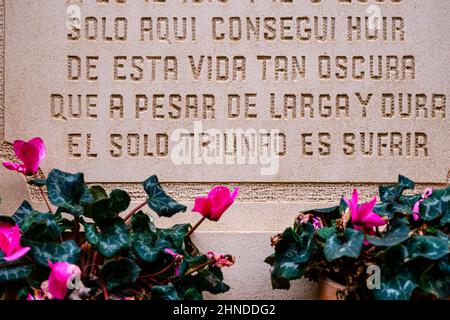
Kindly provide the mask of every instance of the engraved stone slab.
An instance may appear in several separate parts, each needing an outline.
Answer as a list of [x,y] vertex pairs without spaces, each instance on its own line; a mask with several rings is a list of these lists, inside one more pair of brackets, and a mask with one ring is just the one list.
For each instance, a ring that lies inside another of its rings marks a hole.
[[399,172],[419,182],[444,183],[450,170],[449,81],[450,65],[449,60],[450,42],[448,37],[450,2],[443,0],[354,1],[350,0],[313,1],[309,0],[231,0],[227,1],[151,0],[115,1],[5,0],[5,100],[1,128],[6,142],[40,135],[48,144],[49,157],[43,164],[44,172],[56,167],[64,170],[85,172],[88,180],[98,182],[140,182],[150,174],[158,174],[162,181],[179,182],[380,182],[393,181]]

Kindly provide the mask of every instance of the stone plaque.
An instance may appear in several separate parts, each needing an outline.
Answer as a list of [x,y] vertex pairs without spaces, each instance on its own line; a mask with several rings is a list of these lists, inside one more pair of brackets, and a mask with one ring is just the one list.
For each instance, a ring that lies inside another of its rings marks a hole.
[[395,180],[400,173],[418,182],[445,183],[450,167],[449,115],[450,71],[449,54],[450,2],[445,0],[381,0],[375,1],[339,0],[82,0],[6,0],[4,4],[4,106],[1,110],[1,133],[5,143],[40,135],[47,143],[49,154],[43,165],[44,173],[55,167],[68,171],[83,171],[92,182],[140,182],[151,174],[158,174],[163,182],[312,182],[316,183],[383,182]]

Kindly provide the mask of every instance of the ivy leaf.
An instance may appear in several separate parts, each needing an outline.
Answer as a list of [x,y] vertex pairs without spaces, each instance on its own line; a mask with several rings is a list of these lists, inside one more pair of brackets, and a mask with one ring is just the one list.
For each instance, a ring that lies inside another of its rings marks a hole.
[[22,239],[27,240],[41,242],[56,241],[60,239],[61,233],[61,229],[56,220],[55,215],[49,213],[41,214],[43,213],[34,212],[34,213],[27,215],[22,222],[22,226],[23,234]]
[[149,197],[148,204],[151,209],[156,212],[159,216],[170,217],[180,212],[184,212],[187,210],[187,206],[182,205],[166,194],[166,193],[161,186],[156,176],[152,176],[144,182],[144,188]]
[[417,282],[413,278],[409,271],[405,270],[397,275],[391,278],[387,279],[383,278],[381,282],[381,289],[374,289],[374,295],[375,299],[380,300],[409,300],[413,292],[418,286]]
[[157,261],[161,249],[156,247],[152,245],[153,238],[150,234],[146,233],[134,233],[133,236],[133,248],[138,255],[143,261],[151,263]]
[[394,185],[386,186],[380,186],[379,189],[380,198],[382,202],[386,202],[395,201],[401,196],[404,191],[410,189],[414,189],[415,184],[414,183],[414,182],[407,178],[401,175],[399,177],[398,183]]
[[48,196],[52,204],[61,208],[66,212],[79,216],[84,213],[83,205],[91,204],[94,199],[89,189],[84,182],[84,176],[82,173],[72,174],[60,171],[61,170],[54,169],[50,173],[47,179]]
[[99,230],[98,232],[97,228],[95,224],[85,223],[83,223],[85,235],[88,242],[97,247],[98,244],[100,240]]
[[330,262],[336,259],[343,257],[358,258],[363,245],[364,239],[364,234],[360,231],[355,230],[353,229],[348,228],[344,230],[343,236],[336,234],[332,234],[327,240],[325,244],[324,250],[325,258]]
[[[131,246],[131,237],[129,232],[123,220],[120,219],[115,223],[104,229],[99,233],[99,237],[98,242],[96,245],[97,248],[102,255],[109,258],[114,256],[121,252],[121,251],[129,249]],[[94,243],[91,244],[95,245]]]
[[299,235],[291,228],[286,229],[281,235],[281,239],[275,247],[275,256],[274,267],[272,271],[272,278],[277,279],[281,279],[292,280],[301,278],[304,272],[302,265],[308,262],[312,255],[314,245],[313,240],[315,229],[310,223],[302,224],[302,233]]
[[450,223],[450,212],[446,212],[445,215],[443,215],[440,221],[440,225],[443,226],[444,226],[449,223]]
[[[438,189],[434,190],[431,196],[423,201],[420,205],[420,217],[426,221],[430,221],[442,216],[446,216],[450,214],[450,187],[444,189]],[[443,222],[448,221],[448,218],[445,218]]]
[[181,299],[178,294],[176,288],[172,285],[174,284],[170,284],[168,285],[164,285],[154,286],[151,291],[152,299],[153,300],[166,300],[170,301],[181,300]]
[[133,216],[131,220],[132,230],[135,232],[142,232],[154,234],[156,238],[157,236],[157,229],[154,224],[151,218],[141,210],[134,215]]
[[318,209],[311,210],[304,213],[306,216],[306,214],[310,214],[317,215],[317,214],[325,216],[330,219],[337,219],[341,217],[341,215],[340,206],[335,206],[333,207]]
[[450,274],[440,271],[439,267],[435,266],[421,275],[419,280],[420,288],[427,293],[435,295],[439,299],[447,299],[450,295]]
[[207,291],[213,294],[217,294],[224,293],[230,290],[230,287],[223,282],[223,275],[221,269],[217,267],[210,267],[209,269],[201,271],[195,276],[196,280],[200,287],[201,291]]
[[55,262],[68,262],[74,264],[78,262],[80,253],[81,251],[77,244],[71,240],[60,243],[44,243],[40,242],[26,241],[27,245],[31,246],[31,251],[34,258],[36,262],[44,266],[48,266],[48,261]]
[[27,278],[32,271],[32,265],[26,265],[22,266],[18,266],[4,267],[0,268],[0,283],[11,282],[22,280]]
[[337,224],[333,224],[333,226],[329,227],[325,227],[318,230],[317,229],[317,234],[324,240],[326,240],[333,234],[337,232],[336,225]]
[[19,208],[14,214],[12,217],[19,226],[21,228],[22,228],[22,224],[25,218],[35,212],[31,205],[28,201],[24,201]]
[[411,238],[406,245],[408,251],[408,255],[404,262],[420,257],[426,258],[432,260],[437,260],[443,257],[449,253],[448,242],[442,240],[436,237],[430,236],[416,236]]
[[109,198],[108,197],[106,190],[101,186],[93,186],[89,189],[93,198],[93,203]]
[[183,300],[193,301],[198,300],[196,301],[203,300],[203,297],[201,293],[195,288],[189,288],[184,292],[184,296]]
[[170,243],[169,247],[171,247],[174,249],[181,249],[184,243],[184,240],[189,231],[189,224],[179,224],[167,229],[159,229],[160,237],[160,239],[158,239],[158,242]]
[[383,247],[391,247],[401,243],[408,239],[410,230],[408,226],[404,223],[398,220],[392,221],[392,223],[388,231],[383,233],[381,237],[367,235],[366,238],[370,243],[376,246]]
[[141,271],[140,267],[136,263],[130,259],[126,258],[120,258],[118,259],[110,260],[104,264],[101,270],[103,276],[105,280],[108,290],[112,290],[123,286],[133,284],[137,279]]

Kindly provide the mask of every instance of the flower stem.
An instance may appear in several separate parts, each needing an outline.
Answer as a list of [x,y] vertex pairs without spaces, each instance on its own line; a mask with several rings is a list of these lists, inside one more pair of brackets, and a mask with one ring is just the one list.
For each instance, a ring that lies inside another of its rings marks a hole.
[[53,212],[51,208],[50,203],[49,203],[45,194],[42,186],[39,186],[39,189],[44,200],[50,213],[54,213]]
[[189,238],[195,231],[206,219],[206,217],[202,217],[199,221],[189,232],[186,236],[186,238]]
[[206,267],[215,263],[215,260],[209,260],[209,261],[199,266],[194,269],[187,272],[186,273],[184,276],[185,277],[190,275]]
[[147,205],[148,200],[145,200],[145,201],[133,209],[124,219],[124,220],[126,223],[141,209],[146,205]]
[[74,240],[78,246],[79,240],[80,223],[80,219],[79,216],[75,216],[74,219],[75,226],[74,231]]
[[104,280],[103,275],[102,278],[101,278],[104,298],[104,300],[108,301],[109,299],[109,295],[106,284]]

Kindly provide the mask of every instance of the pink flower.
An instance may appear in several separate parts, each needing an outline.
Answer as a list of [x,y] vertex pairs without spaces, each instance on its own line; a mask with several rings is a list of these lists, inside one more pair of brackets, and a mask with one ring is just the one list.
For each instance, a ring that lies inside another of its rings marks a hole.
[[210,220],[214,221],[218,221],[227,209],[232,205],[236,198],[240,188],[236,188],[232,194],[229,189],[223,186],[219,186],[212,189],[209,193],[207,197],[200,197],[195,199],[195,204],[193,210],[195,212],[199,212],[204,217]]
[[423,201],[431,196],[433,192],[432,188],[427,188],[423,193],[421,196],[421,199],[415,203],[412,210],[413,212],[413,220],[416,221],[419,219],[420,205]]
[[68,285],[75,275],[81,275],[81,271],[79,267],[75,265],[65,262],[60,262],[52,263],[50,260],[48,263],[51,270],[48,282],[48,289],[50,293],[54,298],[62,300],[66,297],[68,290]]
[[44,297],[41,297],[43,296],[37,293],[34,296],[30,294],[28,294],[27,299],[27,300],[31,301],[38,300],[45,300]]
[[44,159],[46,155],[46,151],[44,143],[41,138],[37,137],[27,142],[20,140],[14,141],[13,145],[13,149],[15,154],[23,163],[18,163],[4,162],[3,166],[10,170],[16,171],[28,176],[36,174],[39,168],[40,162]]
[[20,231],[18,225],[13,226],[9,224],[3,223],[0,226],[0,249],[5,254],[4,259],[9,262],[16,260],[22,257],[27,254],[31,247],[22,247],[20,243],[20,237],[21,239]]
[[[386,224],[386,220],[381,217],[373,211],[377,200],[375,196],[370,202],[359,205],[358,202],[358,193],[357,189],[354,189],[351,201],[344,197],[343,199],[348,206],[350,211],[352,223],[355,230],[363,230],[365,234],[371,235],[375,234],[374,227],[382,226]],[[366,246],[368,243],[366,240],[365,242]]]
[[235,264],[235,259],[234,257],[230,255],[218,254],[214,252],[210,251],[212,252],[208,252],[207,257],[210,259],[215,261],[214,265],[220,268],[226,267],[230,267]]

